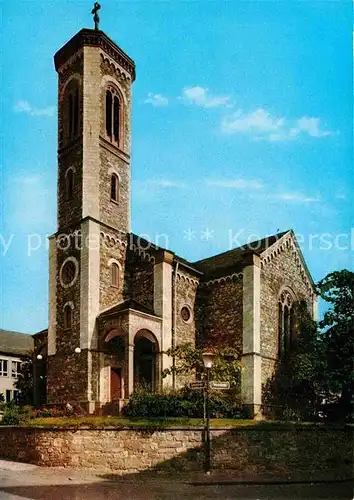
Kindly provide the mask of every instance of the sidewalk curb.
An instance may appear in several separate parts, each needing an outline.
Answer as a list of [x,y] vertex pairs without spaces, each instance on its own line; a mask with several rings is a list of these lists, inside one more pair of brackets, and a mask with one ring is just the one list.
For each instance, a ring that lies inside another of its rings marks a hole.
[[268,485],[272,486],[277,485],[293,485],[326,484],[342,484],[348,482],[354,482],[354,477],[352,478],[339,479],[329,480],[293,480],[289,479],[279,480],[251,480],[247,481],[243,480],[201,481],[186,481],[186,483],[192,486],[222,486],[245,485],[251,485],[257,486],[264,485]]

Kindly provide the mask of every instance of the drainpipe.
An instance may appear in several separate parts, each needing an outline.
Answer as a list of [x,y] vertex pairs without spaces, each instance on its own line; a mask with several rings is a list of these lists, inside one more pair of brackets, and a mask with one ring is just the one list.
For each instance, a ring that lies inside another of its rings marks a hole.
[[[177,275],[179,264],[177,261],[175,269],[174,281],[173,300],[173,313],[172,334],[172,348],[173,350],[176,345],[176,331],[177,309]],[[173,370],[172,381],[173,388],[175,391],[176,385],[176,379],[174,371]],[[173,357],[173,368],[175,368],[175,357]]]

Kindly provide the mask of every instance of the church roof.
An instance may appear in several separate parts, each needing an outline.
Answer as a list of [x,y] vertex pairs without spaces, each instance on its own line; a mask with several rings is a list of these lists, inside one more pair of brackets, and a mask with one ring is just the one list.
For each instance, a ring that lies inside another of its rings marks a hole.
[[162,250],[167,251],[174,255],[174,260],[184,267],[188,270],[198,275],[203,279],[203,275],[208,279],[212,279],[241,271],[247,262],[247,257],[253,254],[261,255],[266,250],[286,234],[291,232],[291,229],[277,234],[267,236],[261,239],[253,241],[239,247],[230,250],[195,262],[191,262],[177,255],[170,250],[160,247],[137,235],[131,233],[134,244],[139,244],[144,248],[148,248],[150,251],[157,252]]
[[192,265],[204,273],[209,278],[215,278],[224,275],[228,272],[233,272],[243,269],[245,261],[248,255],[256,253],[255,254],[259,255],[290,231],[287,231],[268,236],[262,239],[256,240],[241,246],[205,259],[194,262]]
[[4,330],[0,328],[0,353],[12,355],[27,355],[33,348],[33,339],[31,335],[18,332]]
[[99,315],[99,319],[100,318],[116,314],[127,310],[130,309],[156,316],[156,315],[153,310],[136,301],[133,299],[128,299],[123,302],[118,304],[103,312]]

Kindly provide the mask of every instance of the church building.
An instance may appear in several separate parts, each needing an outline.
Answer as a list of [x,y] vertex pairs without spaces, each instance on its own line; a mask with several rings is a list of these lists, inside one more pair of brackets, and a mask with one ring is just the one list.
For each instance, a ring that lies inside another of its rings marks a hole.
[[119,409],[138,386],[143,384],[153,391],[166,387],[178,388],[181,382],[175,377],[162,378],[162,371],[172,366],[173,360],[166,352],[170,348],[186,342],[200,345],[237,347],[242,354],[241,390],[243,401],[257,414],[261,407],[262,386],[272,374],[281,353],[290,348],[294,333],[294,316],[297,302],[305,300],[312,315],[316,316],[316,294],[314,284],[292,231],[287,231],[197,262],[189,262],[171,251],[152,244],[131,232],[130,210],[131,200],[131,122],[132,88],[136,75],[135,62],[96,25],[96,29],[82,29],[53,56],[58,76],[58,197],[57,230],[50,238],[49,261],[49,325],[47,339],[42,335],[35,343],[37,349],[46,349],[48,403],[78,403],[93,412],[114,403]]

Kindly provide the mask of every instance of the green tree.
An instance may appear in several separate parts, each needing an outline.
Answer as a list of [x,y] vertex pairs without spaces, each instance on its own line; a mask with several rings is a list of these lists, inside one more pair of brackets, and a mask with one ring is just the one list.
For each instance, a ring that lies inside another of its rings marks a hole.
[[316,418],[320,406],[323,371],[323,358],[322,347],[316,322],[311,318],[305,302],[301,302],[298,306],[297,313],[298,334],[289,351],[279,359],[274,376],[263,386],[263,403],[274,418],[294,420],[312,420]]
[[32,357],[29,357],[24,360],[21,365],[21,369],[17,380],[15,384],[16,388],[19,392],[18,398],[18,402],[22,405],[33,405],[34,386],[33,379],[33,364]]
[[[191,343],[183,343],[167,351],[167,355],[174,357],[174,362],[171,368],[165,369],[163,373],[164,377],[171,374],[184,376],[190,378],[190,373],[200,374],[204,374],[204,367],[202,354],[204,350],[198,347],[194,347]],[[215,357],[213,363],[210,374],[212,380],[225,381],[229,381],[231,387],[235,387],[239,385],[241,365],[240,360],[240,352],[236,349],[230,347],[220,348],[215,347],[207,350],[214,353]]]
[[324,383],[324,387],[327,394],[327,398],[334,397],[334,403],[336,417],[343,418],[353,414],[354,392],[354,366],[353,362],[354,350],[354,273],[346,270],[329,273],[325,278],[318,283],[318,291],[320,295],[329,305],[320,324],[322,331],[322,339],[326,369]]

